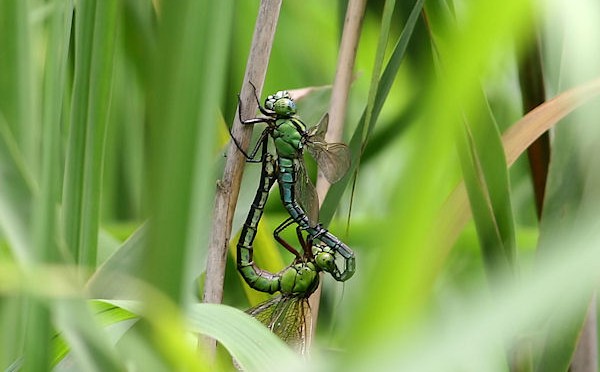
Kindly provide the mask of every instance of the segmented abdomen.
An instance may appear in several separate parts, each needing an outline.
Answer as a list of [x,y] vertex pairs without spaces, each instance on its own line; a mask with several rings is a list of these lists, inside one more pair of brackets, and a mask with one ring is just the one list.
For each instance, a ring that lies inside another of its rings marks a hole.
[[253,244],[257,231],[258,224],[263,213],[264,207],[268,198],[269,191],[275,180],[274,161],[270,155],[264,154],[260,181],[258,189],[245,222],[243,226],[237,246],[237,267],[242,276],[249,286],[257,290],[270,293],[273,293],[280,290],[280,276],[261,269],[257,267],[253,260]]
[[338,271],[331,273],[337,281],[344,281],[350,278],[355,272],[355,259],[353,251],[347,245],[341,241],[334,235],[320,225],[311,226],[308,218],[305,212],[298,203],[295,193],[295,184],[297,180],[297,166],[295,165],[296,159],[280,159],[278,175],[278,180],[282,202],[290,215],[298,225],[308,233],[312,238],[320,240],[344,258],[346,267],[342,272]]

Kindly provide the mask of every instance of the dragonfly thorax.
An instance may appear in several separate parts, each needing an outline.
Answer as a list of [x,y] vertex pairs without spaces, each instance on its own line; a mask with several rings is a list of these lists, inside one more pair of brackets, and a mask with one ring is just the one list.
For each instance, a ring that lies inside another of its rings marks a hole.
[[276,126],[273,130],[272,135],[278,155],[284,158],[296,158],[301,151],[302,147],[303,147],[302,134],[299,130],[298,123],[293,117],[289,119],[281,119],[277,120]]
[[309,262],[302,262],[291,266],[285,269],[281,275],[280,290],[282,294],[286,294],[303,295],[307,298],[318,286],[319,278],[317,269],[313,263]]

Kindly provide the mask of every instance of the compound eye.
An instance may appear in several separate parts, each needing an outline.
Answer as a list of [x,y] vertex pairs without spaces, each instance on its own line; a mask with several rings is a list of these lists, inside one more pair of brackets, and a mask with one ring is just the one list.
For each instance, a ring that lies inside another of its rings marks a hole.
[[289,100],[290,96],[288,92],[289,91],[278,91],[275,95],[275,99],[288,98]]
[[274,111],[277,103],[279,99],[275,96],[274,95],[270,95],[265,101],[265,108]]
[[290,100],[288,101],[288,105],[291,113],[296,112],[296,106],[294,101]]
[[335,260],[334,256],[330,253],[326,252],[319,252],[315,257],[315,261],[318,267],[324,271],[332,273],[335,267]]

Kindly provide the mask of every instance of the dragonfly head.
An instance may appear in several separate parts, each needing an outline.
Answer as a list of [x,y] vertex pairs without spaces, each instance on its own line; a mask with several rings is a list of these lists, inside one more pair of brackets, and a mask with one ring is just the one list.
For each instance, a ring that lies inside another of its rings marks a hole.
[[313,254],[317,268],[326,272],[332,273],[335,269],[335,260],[334,251],[329,247],[323,243],[313,246]]
[[275,94],[269,95],[265,101],[265,107],[270,110],[275,111],[276,115],[289,116],[293,116],[296,112],[296,105],[287,91],[279,91]]

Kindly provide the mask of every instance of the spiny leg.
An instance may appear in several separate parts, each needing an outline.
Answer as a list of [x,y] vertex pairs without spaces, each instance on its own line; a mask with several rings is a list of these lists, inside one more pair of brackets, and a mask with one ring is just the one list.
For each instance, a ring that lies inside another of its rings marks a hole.
[[[254,163],[258,163],[262,162],[262,159],[254,159],[259,150],[261,145],[266,146],[266,143],[263,143],[268,134],[268,129],[266,129],[262,132],[260,137],[252,151],[248,154],[245,150],[243,150],[240,144],[233,134],[230,127],[228,127],[229,133],[237,148],[245,157],[247,162]],[[242,102],[238,93],[238,117],[240,121],[243,125],[253,125],[259,123],[268,123],[272,120],[269,118],[258,118],[243,120],[241,115]]]
[[268,135],[267,130],[263,131],[260,136],[255,146],[252,150],[250,154],[243,150],[231,131],[228,127],[229,133],[234,143],[237,148],[244,156],[246,162],[251,163],[261,163],[264,159],[255,159],[256,155],[261,147],[266,147],[267,145],[266,140]]
[[[242,104],[240,95],[238,93],[238,107],[239,105],[238,113],[238,117],[241,123],[245,125],[253,125],[259,123],[268,123],[274,121],[274,113],[270,113],[268,112],[264,115],[268,116],[264,118],[257,118],[245,119],[247,120],[242,119],[241,114]],[[266,110],[259,105],[259,109],[263,112],[262,110]]]

